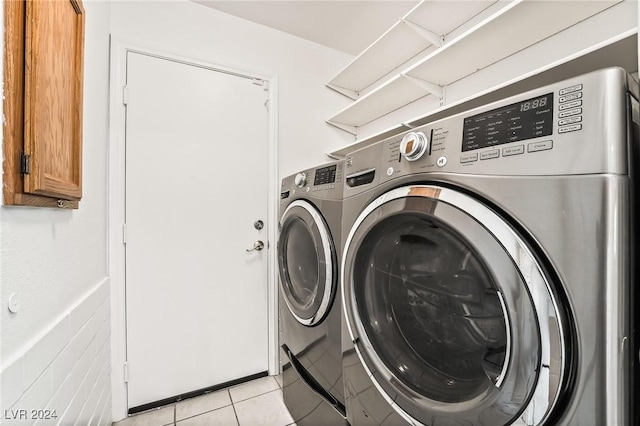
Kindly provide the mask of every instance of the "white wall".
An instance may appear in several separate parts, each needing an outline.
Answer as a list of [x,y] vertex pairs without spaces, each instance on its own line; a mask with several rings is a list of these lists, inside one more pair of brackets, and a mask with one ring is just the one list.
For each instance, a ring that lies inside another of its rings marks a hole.
[[[349,103],[348,99],[326,88],[325,83],[353,58],[349,55],[325,47],[185,0],[154,2],[119,1],[112,4],[112,33],[118,38],[153,49],[254,72],[271,77],[277,76],[279,87],[279,175],[283,177],[302,169],[328,160],[324,154],[353,141],[353,137],[326,124],[325,120],[335,111],[344,107]],[[226,148],[230,156],[234,156],[234,148],[231,144]]]
[[[110,313],[107,247],[107,175],[109,39],[110,3],[93,0],[84,0],[86,15],[85,46],[83,196],[79,209],[74,211],[38,208],[0,207],[0,315],[1,327],[0,354],[2,391],[0,413],[10,409],[56,409],[57,421],[66,424],[111,424],[109,375],[110,371],[109,317]],[[9,295],[16,293],[22,309],[14,314],[7,310]]]

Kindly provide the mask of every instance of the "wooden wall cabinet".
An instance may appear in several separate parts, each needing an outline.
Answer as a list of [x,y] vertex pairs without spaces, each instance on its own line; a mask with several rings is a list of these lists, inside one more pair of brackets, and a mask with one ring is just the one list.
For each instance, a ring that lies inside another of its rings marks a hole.
[[84,10],[81,0],[4,0],[5,27],[4,78],[4,108],[5,120],[3,132],[4,146],[3,177],[4,181],[3,196],[4,204],[67,208],[77,208],[82,195],[82,132],[83,88]]

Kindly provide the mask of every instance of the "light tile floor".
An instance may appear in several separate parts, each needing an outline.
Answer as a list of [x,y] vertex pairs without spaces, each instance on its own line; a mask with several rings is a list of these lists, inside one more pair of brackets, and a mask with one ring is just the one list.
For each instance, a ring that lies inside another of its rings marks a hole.
[[262,378],[221,390],[135,415],[113,424],[113,426],[164,426],[168,425],[183,426],[251,426],[256,425],[281,426],[294,425],[293,420],[283,401],[281,376]]

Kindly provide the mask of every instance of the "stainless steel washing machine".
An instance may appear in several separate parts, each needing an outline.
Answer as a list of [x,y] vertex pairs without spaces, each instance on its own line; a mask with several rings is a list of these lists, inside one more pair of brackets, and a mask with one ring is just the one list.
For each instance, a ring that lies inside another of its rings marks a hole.
[[343,162],[335,162],[300,172],[283,180],[281,190],[278,253],[280,284],[280,307],[281,343],[283,366],[283,394],[285,402],[297,425],[345,425],[344,391],[342,375],[341,310],[341,296],[338,288],[341,231],[342,198],[344,183]]
[[637,368],[637,282],[635,194],[638,141],[638,85],[622,69],[607,69],[557,83],[434,122],[347,155],[343,215],[342,291],[345,318],[344,377],[348,421],[353,425],[383,424],[466,425],[638,425]]

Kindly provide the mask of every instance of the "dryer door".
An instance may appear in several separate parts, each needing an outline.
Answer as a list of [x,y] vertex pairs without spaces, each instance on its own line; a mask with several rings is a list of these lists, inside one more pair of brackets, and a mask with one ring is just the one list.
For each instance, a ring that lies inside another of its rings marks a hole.
[[543,270],[526,243],[511,226],[487,206],[461,192],[439,186],[415,185],[393,190],[373,201],[357,219],[348,237],[343,259],[343,303],[351,339],[361,361],[374,383],[395,410],[411,423],[434,425],[470,425],[539,424],[547,419],[557,400],[564,380],[565,362],[563,325],[553,292]]
[[330,307],[336,286],[337,276],[335,247],[330,233],[326,223],[317,209],[309,202],[302,200],[296,200],[289,205],[282,216],[280,224],[280,236],[278,244],[278,255],[281,289],[286,303],[293,316],[303,325],[312,326],[319,323],[326,315]]

